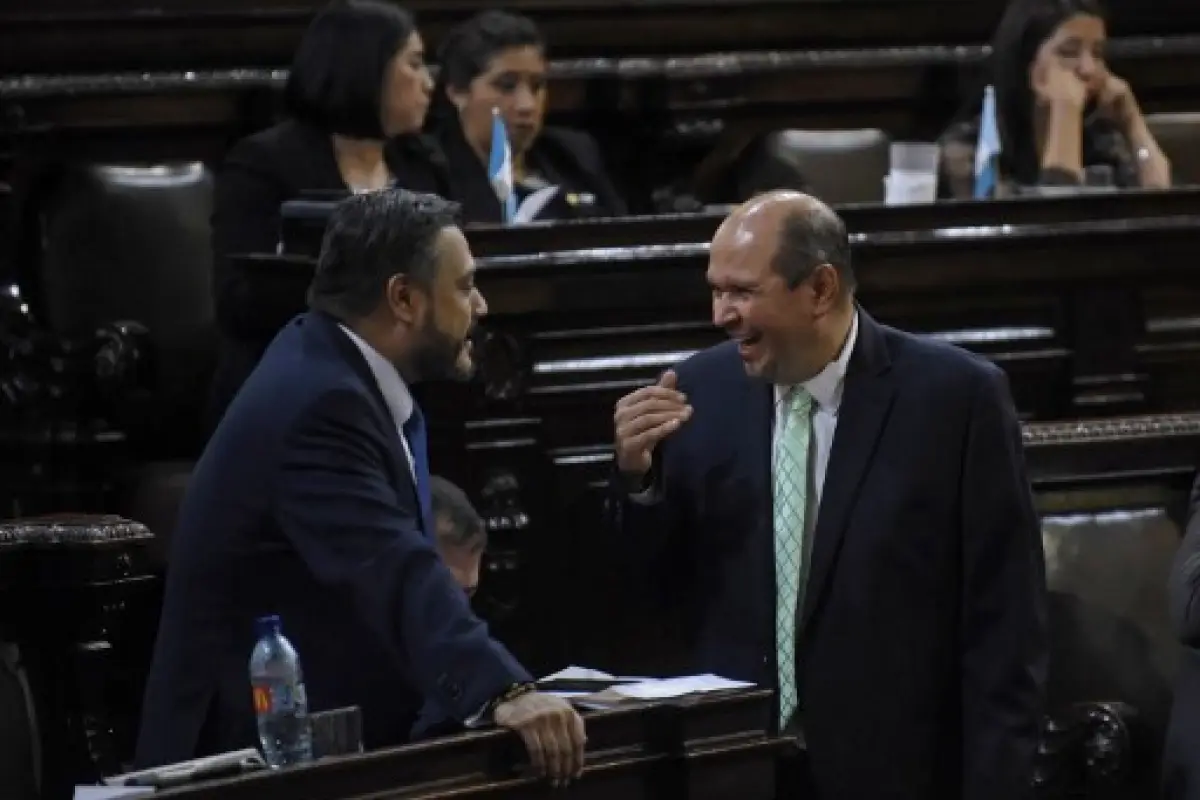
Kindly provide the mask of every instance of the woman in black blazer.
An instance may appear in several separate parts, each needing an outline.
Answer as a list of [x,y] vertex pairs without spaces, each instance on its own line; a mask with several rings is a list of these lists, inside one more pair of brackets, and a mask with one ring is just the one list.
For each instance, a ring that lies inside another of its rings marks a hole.
[[494,115],[498,111],[506,126],[510,142],[514,181],[518,202],[545,187],[559,187],[535,218],[542,220],[621,216],[627,214],[626,205],[607,177],[597,143],[584,132],[543,126],[547,93],[545,42],[536,25],[527,17],[499,11],[482,12],[452,29],[438,50],[440,73],[428,127],[439,143],[449,168],[450,197],[462,204],[466,223],[502,223],[502,207],[487,174]]
[[285,91],[286,121],[238,142],[228,154],[216,181],[212,226],[215,308],[222,339],[221,356],[210,399],[210,422],[214,427],[276,333],[257,322],[256,312],[247,299],[245,280],[231,256],[250,253],[276,252],[280,236],[280,204],[309,192],[363,192],[395,184],[416,191],[449,194],[446,176],[435,147],[419,136],[429,106],[433,84],[425,62],[423,42],[411,15],[397,6],[373,0],[335,0],[313,20],[296,51]]

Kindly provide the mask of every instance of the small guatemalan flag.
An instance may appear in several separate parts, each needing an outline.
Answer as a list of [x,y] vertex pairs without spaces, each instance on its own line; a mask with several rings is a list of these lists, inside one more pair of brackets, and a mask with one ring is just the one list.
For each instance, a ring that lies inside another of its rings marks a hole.
[[488,173],[490,183],[500,202],[505,224],[512,224],[516,215],[517,205],[512,172],[511,151],[506,127],[497,109],[493,109],[493,120]]
[[985,88],[985,93],[975,154],[974,175],[974,198],[985,199],[993,196],[997,181],[998,158],[1000,154],[1000,140],[997,121],[995,94],[993,86],[989,85]]

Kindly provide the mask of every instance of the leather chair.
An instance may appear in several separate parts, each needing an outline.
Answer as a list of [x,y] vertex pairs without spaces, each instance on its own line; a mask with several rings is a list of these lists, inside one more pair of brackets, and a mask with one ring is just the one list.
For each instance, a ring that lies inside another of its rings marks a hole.
[[[1139,793],[1128,796],[1153,796],[1158,780],[1162,742],[1170,709],[1171,691],[1180,654],[1169,622],[1166,592],[1167,576],[1182,533],[1165,509],[1153,507],[1043,516],[1043,538],[1049,590],[1050,656],[1048,711],[1054,719],[1070,719],[1073,709],[1090,706],[1093,712],[1102,704],[1120,711],[1106,716],[1107,731],[1090,733],[1107,744],[1083,748],[1090,763],[1076,765],[1091,782],[1108,782]],[[1107,749],[1123,751],[1106,754],[1092,751]]]
[[148,391],[123,403],[113,423],[128,436],[128,471],[116,510],[148,526],[163,540],[170,536],[192,458],[203,444],[203,414],[215,358],[216,338],[211,289],[210,221],[213,185],[211,173],[200,162],[151,165],[88,164],[69,166],[39,196],[43,243],[34,295],[40,302],[40,318],[59,336],[76,339],[115,321],[131,320],[144,327],[150,346]]
[[830,204],[882,202],[884,198],[883,180],[889,169],[889,137],[885,132],[875,129],[849,129],[845,130],[783,130],[766,135],[743,159],[737,171],[736,181],[739,200],[744,200],[758,193],[779,189],[801,190],[814,195]]
[[1181,112],[1149,114],[1145,117],[1148,126],[1171,163],[1175,185],[1200,185],[1200,112]]

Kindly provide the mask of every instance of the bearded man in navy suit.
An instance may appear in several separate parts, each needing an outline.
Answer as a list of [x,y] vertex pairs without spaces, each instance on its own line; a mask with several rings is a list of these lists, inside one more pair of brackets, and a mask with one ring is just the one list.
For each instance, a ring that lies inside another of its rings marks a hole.
[[712,289],[714,320],[733,340],[699,353],[618,403],[615,414],[619,525],[635,551],[649,557],[666,548],[689,586],[688,620],[695,635],[695,669],[777,688],[779,727],[800,745],[792,775],[809,797],[831,799],[975,800],[1028,797],[1042,710],[1047,656],[1044,567],[1039,526],[1026,474],[1019,426],[1003,373],[989,362],[952,346],[879,325],[857,303],[847,230],[832,209],[804,194],[779,191],[750,200],[722,223],[712,242],[707,277]]
[[386,189],[343,200],[331,216],[309,296],[311,311],[296,318],[277,336],[226,412],[192,475],[173,540],[162,617],[146,694],[137,753],[138,766],[149,767],[256,744],[248,673],[255,617],[277,613],[302,659],[311,711],[357,705],[362,713],[364,743],[368,749],[404,743],[419,720],[448,719],[470,725],[488,719],[522,734],[534,765],[558,783],[583,769],[584,723],[565,701],[537,692],[528,673],[472,613],[466,596],[436,550],[424,417],[408,388],[414,381],[467,376],[473,368],[468,333],[487,307],[474,282],[474,263],[465,238],[455,221],[458,207],[435,196]]

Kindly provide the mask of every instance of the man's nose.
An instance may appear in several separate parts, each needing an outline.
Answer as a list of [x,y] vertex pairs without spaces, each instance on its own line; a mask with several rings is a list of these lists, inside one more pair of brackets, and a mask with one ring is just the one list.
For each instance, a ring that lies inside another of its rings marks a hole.
[[486,316],[488,312],[488,305],[482,293],[476,290],[475,295],[473,311],[474,314],[477,318]]
[[714,297],[713,301],[712,318],[713,324],[718,327],[727,328],[736,323],[736,311],[728,301],[719,297]]

